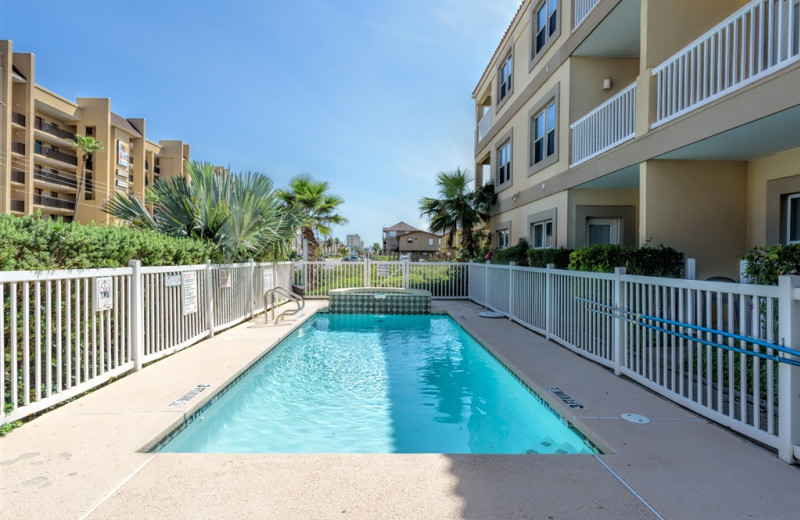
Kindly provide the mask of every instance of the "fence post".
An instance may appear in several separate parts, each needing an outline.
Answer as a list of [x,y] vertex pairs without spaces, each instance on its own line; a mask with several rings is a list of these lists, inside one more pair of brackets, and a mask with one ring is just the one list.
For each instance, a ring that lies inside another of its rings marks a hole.
[[[779,457],[786,462],[797,464],[800,460],[800,367],[784,363],[779,363],[779,429],[778,452]],[[779,302],[779,340],[782,345],[793,350],[800,350],[800,302],[798,298],[800,294],[800,276],[780,276],[779,281],[780,297]],[[800,356],[793,356],[783,353],[779,356],[800,361]]]
[[510,262],[509,271],[509,288],[508,311],[508,315],[509,319],[515,315],[514,312],[513,302],[514,294],[514,278],[515,262]]
[[483,298],[485,308],[489,308],[489,266],[492,262],[487,260],[484,264],[484,296]]
[[364,283],[364,287],[372,287],[371,282],[371,276],[370,261],[368,257],[365,260]]
[[249,298],[249,307],[248,309],[249,319],[252,320],[254,316],[255,302],[254,297],[255,299],[255,263],[253,258],[250,258],[248,261]]
[[214,336],[214,313],[213,290],[213,277],[211,260],[208,260],[206,266],[206,311],[208,327],[208,336],[209,338]]
[[546,265],[547,272],[545,278],[545,296],[544,300],[545,304],[545,337],[551,340],[553,328],[553,315],[552,308],[554,300],[552,292],[552,281],[553,275],[552,271],[555,267],[555,264],[551,263]]
[[141,268],[141,262],[138,260],[130,260],[127,265],[132,268],[131,286],[130,295],[130,316],[131,320],[130,327],[131,354],[134,365],[134,371],[138,371],[142,369],[143,348],[143,336],[144,328],[143,317],[144,313],[143,304],[143,288]]
[[[625,322],[620,318],[613,319],[613,355],[614,371],[615,375],[620,376],[624,350],[626,341],[625,334],[626,331]],[[615,267],[614,290],[614,298],[613,305],[618,309],[625,309],[627,303],[622,276],[626,274],[626,267]]]
[[410,260],[402,260],[402,288],[407,290],[408,286],[409,268]]
[[688,280],[696,280],[696,260],[693,258],[686,258],[684,261],[684,278]]

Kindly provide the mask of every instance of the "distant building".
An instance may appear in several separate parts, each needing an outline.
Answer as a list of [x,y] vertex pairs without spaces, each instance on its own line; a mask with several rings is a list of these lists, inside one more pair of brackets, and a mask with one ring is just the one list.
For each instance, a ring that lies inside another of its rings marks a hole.
[[351,252],[357,249],[362,250],[364,249],[364,243],[358,234],[346,235],[346,246]]
[[439,251],[441,244],[441,237],[435,234],[420,230],[403,222],[400,222],[388,228],[383,228],[383,240],[384,254],[391,255],[409,255],[413,261],[424,260],[436,256]]
[[[0,158],[0,212],[21,215],[28,215],[40,210],[44,216],[71,221],[77,204],[77,221],[82,222],[109,223],[114,219],[102,210],[103,203],[114,196],[115,192],[130,194],[143,202],[146,187],[157,179],[172,176],[187,176],[185,164],[190,158],[190,146],[179,140],[153,142],[148,137],[144,118],[125,118],[113,112],[109,98],[77,98],[74,103],[35,83],[35,57],[31,53],[13,53],[12,42],[0,39]],[[82,154],[69,142],[77,134],[94,137],[102,142],[103,150],[90,156],[85,165],[85,182],[78,182],[84,165]]]

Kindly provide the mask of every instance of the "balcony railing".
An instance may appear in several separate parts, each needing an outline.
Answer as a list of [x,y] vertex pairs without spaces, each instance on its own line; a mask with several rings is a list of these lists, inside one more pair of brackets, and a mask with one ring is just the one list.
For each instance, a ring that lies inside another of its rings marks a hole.
[[574,8],[574,13],[573,30],[578,27],[591,11],[599,2],[601,0],[574,0]]
[[72,155],[67,154],[56,150],[50,147],[44,146],[35,146],[35,153],[63,162],[73,165],[77,165],[77,157]]
[[12,141],[11,146],[12,152],[22,155],[26,154],[25,153],[25,143],[20,142]]
[[491,109],[485,111],[485,113],[478,124],[478,141],[484,138],[488,133],[491,128],[492,123],[491,116]]
[[74,133],[58,128],[58,127],[48,123],[45,123],[36,118],[34,126],[37,129],[60,138],[65,139],[74,139]]
[[41,205],[46,207],[69,210],[74,210],[75,206],[75,202],[41,195],[33,194],[33,201],[34,205]]
[[26,116],[23,114],[16,112],[12,112],[12,123],[17,124],[21,126],[26,126]]
[[20,170],[12,170],[11,173],[11,178],[12,182],[23,184],[25,183],[25,172]]
[[25,202],[22,200],[11,200],[10,203],[10,207],[11,211],[20,212],[24,212],[25,210]]
[[572,135],[572,149],[571,166],[575,166],[592,158],[635,137],[635,130],[636,83],[633,83],[585,116],[574,123],[570,127]]
[[67,175],[54,173],[39,169],[34,169],[34,179],[40,180],[53,183],[58,184],[72,188],[76,188],[77,182],[75,176],[71,176]]
[[654,127],[671,120],[787,66],[800,58],[798,30],[800,26],[800,2],[796,0],[753,0],[725,20],[653,70],[657,85],[657,112]]

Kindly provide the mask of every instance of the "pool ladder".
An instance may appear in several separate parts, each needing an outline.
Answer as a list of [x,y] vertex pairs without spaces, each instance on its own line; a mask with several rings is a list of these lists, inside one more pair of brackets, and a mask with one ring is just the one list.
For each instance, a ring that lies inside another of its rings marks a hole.
[[[265,312],[265,324],[269,324],[269,316],[271,312],[274,319],[274,324],[277,324],[283,317],[297,314],[305,307],[305,301],[303,297],[293,292],[282,287],[277,287],[264,291],[263,300]],[[274,316],[275,312],[275,300],[277,295],[292,301],[297,305],[297,309],[291,309],[284,311],[276,317]],[[269,298],[269,303],[273,305],[268,305],[268,296]]]

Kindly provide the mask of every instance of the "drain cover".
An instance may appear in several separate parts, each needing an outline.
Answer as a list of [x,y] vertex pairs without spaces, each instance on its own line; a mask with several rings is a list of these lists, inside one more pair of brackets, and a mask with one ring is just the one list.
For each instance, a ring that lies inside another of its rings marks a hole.
[[184,406],[192,399],[212,385],[206,384],[198,384],[182,396],[172,402],[169,406]]
[[647,417],[639,414],[631,413],[623,413],[619,416],[626,421],[638,424],[646,424],[650,422],[650,419]]

